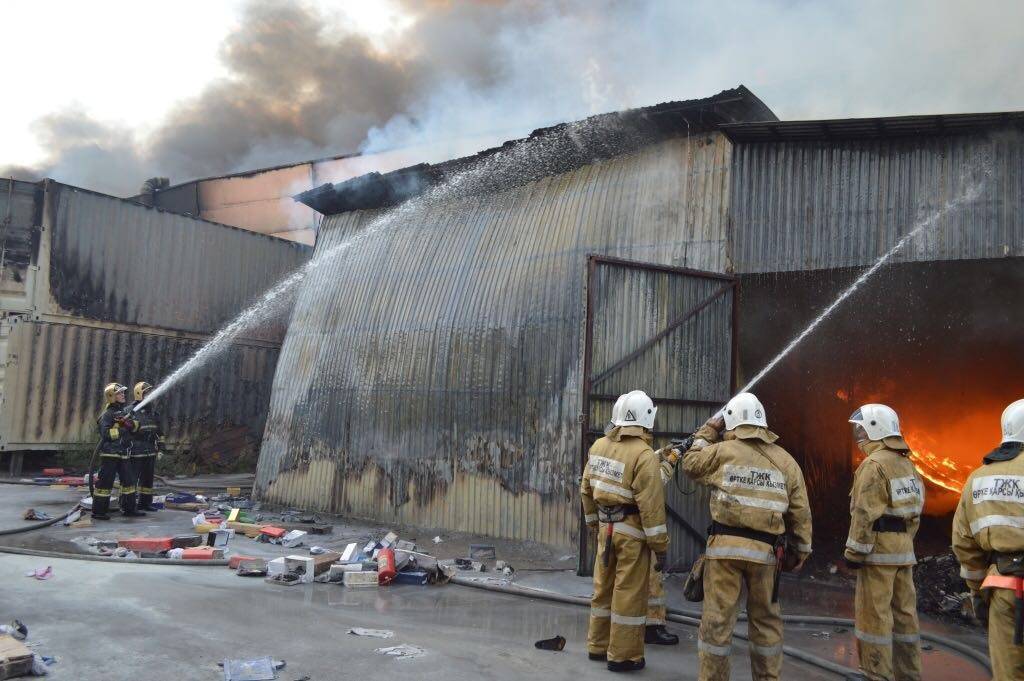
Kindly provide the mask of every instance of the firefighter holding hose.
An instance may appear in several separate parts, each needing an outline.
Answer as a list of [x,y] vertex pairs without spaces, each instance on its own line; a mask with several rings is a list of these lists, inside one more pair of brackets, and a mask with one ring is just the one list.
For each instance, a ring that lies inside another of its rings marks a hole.
[[710,504],[712,521],[706,550],[703,583],[705,597],[698,642],[701,681],[727,681],[730,677],[731,638],[740,605],[741,587],[746,584],[750,658],[752,677],[759,680],[779,680],[781,671],[783,622],[778,601],[779,570],[799,570],[812,551],[811,514],[803,474],[797,462],[775,442],[779,437],[768,429],[764,408],[753,393],[741,393],[729,401],[721,415],[712,417],[695,434],[693,443],[680,462],[685,475],[714,489]]
[[1002,438],[1001,445],[984,457],[982,466],[973,472],[965,483],[953,521],[953,550],[961,566],[961,576],[966,580],[974,598],[976,616],[988,627],[989,651],[995,681],[1024,678],[1024,455],[1024,398],[1010,404],[1001,416]]
[[920,640],[916,595],[912,570],[916,562],[914,542],[924,504],[924,483],[909,457],[910,449],[901,434],[898,416],[894,410],[883,404],[865,404],[849,417],[856,445],[867,456],[856,471],[851,492],[851,522],[845,553],[846,566],[857,570],[855,602],[855,627],[860,669],[868,679],[883,681],[921,680]]
[[157,511],[153,505],[155,466],[158,453],[163,450],[164,438],[159,415],[150,403],[139,407],[147,394],[152,390],[153,385],[140,380],[133,388],[134,401],[129,407],[129,412],[138,423],[138,427],[130,434],[130,456],[138,487],[138,507],[144,511]]
[[582,503],[588,527],[597,530],[598,539],[588,640],[589,658],[596,661],[606,661],[609,671],[632,671],[645,668],[644,637],[652,551],[657,570],[662,569],[668,545],[663,484],[660,477],[658,459],[651,446],[653,426],[657,409],[649,397],[640,390],[626,395],[613,429],[592,446],[581,484]]
[[97,421],[100,438],[98,448],[100,459],[98,478],[93,493],[92,518],[99,520],[110,520],[109,508],[114,478],[119,479],[123,514],[130,517],[146,515],[136,509],[136,484],[129,458],[130,434],[138,427],[138,423],[125,410],[125,402],[126,386],[114,382],[105,386],[104,395],[106,402],[105,409]]

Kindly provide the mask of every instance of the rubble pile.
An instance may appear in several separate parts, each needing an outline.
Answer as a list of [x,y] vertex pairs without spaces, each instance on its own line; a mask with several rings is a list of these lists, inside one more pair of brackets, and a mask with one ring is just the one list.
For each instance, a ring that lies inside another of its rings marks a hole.
[[963,622],[970,621],[964,609],[964,603],[970,601],[970,595],[967,586],[959,575],[960,565],[951,551],[944,554],[920,558],[914,570],[914,580],[917,593],[919,611],[950,621]]

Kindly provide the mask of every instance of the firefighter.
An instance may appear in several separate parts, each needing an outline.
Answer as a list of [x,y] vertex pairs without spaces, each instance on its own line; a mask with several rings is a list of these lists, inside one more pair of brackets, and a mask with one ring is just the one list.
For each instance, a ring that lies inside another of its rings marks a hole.
[[129,460],[130,433],[137,427],[138,423],[125,413],[125,395],[127,388],[117,383],[110,383],[103,389],[107,406],[97,421],[100,438],[99,450],[100,466],[93,494],[92,518],[100,520],[110,520],[109,511],[110,498],[115,477],[120,481],[120,495],[123,501],[122,508],[124,514],[129,517],[146,515],[136,509],[136,493],[135,480]]
[[164,450],[164,438],[159,415],[150,404],[139,407],[145,396],[152,390],[153,386],[146,382],[138,382],[133,389],[134,400],[129,407],[129,411],[140,425],[131,435],[130,456],[138,487],[138,507],[144,511],[158,511],[153,505],[155,466],[158,453]]
[[1017,619],[1024,614],[1024,604],[1017,610],[1017,603],[1024,591],[1024,455],[1024,399],[1013,402],[1005,409],[1001,418],[1002,444],[984,457],[982,466],[972,473],[965,484],[953,521],[953,549],[961,566],[961,576],[966,580],[974,599],[976,616],[988,627],[989,648],[994,680],[1001,681],[1024,678],[1024,642],[1015,637],[1015,630],[1024,633],[1024,621]]
[[746,584],[750,663],[753,679],[779,680],[782,662],[782,619],[777,597],[779,571],[785,567],[797,572],[811,553],[811,515],[802,470],[785,450],[774,443],[779,437],[768,429],[764,408],[754,394],[742,393],[731,399],[720,415],[710,418],[695,434],[695,440],[681,461],[686,476],[714,488],[710,504],[712,521],[705,554],[704,583],[705,598],[698,641],[700,667],[699,678],[703,681],[726,681],[730,676],[731,636],[740,605],[741,586]]
[[644,637],[650,564],[653,551],[657,570],[662,569],[668,545],[663,486],[660,479],[658,460],[651,446],[653,426],[657,410],[650,398],[640,390],[625,395],[615,429],[592,445],[581,484],[581,497],[588,527],[598,530],[597,554],[594,571],[594,589],[588,638],[589,659],[606,661],[609,671],[632,671],[644,668]]
[[857,570],[855,605],[855,634],[861,671],[868,679],[894,681],[920,680],[921,676],[919,623],[916,608],[916,595],[912,571],[915,564],[914,541],[924,504],[924,483],[909,457],[910,449],[901,434],[897,413],[889,407],[879,404],[865,404],[850,416],[854,440],[866,457],[855,473],[851,496],[851,523],[844,557],[848,566]]

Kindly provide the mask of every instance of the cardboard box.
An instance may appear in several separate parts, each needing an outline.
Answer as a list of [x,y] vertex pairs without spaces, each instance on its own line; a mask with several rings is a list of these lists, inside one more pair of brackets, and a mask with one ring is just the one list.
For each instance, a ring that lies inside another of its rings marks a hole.
[[32,671],[33,655],[31,650],[21,642],[9,635],[0,635],[0,679],[9,679],[27,675]]
[[341,557],[341,555],[335,552],[325,552],[325,553],[318,555],[312,557],[314,564],[314,574],[319,575],[328,571],[332,565],[338,561]]
[[263,526],[257,524],[232,521],[227,521],[227,527],[250,538],[254,538],[262,534]]
[[355,588],[374,587],[378,587],[378,574],[374,571],[345,571],[343,578],[343,584],[347,587]]
[[207,545],[220,548],[227,546],[233,531],[225,529],[218,529],[210,532],[207,538]]

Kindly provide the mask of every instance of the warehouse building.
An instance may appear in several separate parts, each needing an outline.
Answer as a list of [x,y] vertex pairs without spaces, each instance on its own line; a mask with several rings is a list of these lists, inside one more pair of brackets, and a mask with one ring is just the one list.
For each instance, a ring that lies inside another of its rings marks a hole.
[[[695,428],[776,353],[846,285],[923,219],[928,228],[758,386],[772,424],[808,474],[819,529],[845,522],[845,496],[856,459],[845,418],[861,401],[886,400],[902,412],[920,464],[935,486],[935,523],[941,522],[943,490],[952,491],[997,437],[998,412],[1024,385],[1019,352],[1022,332],[1012,319],[1023,291],[1022,114],[950,115],[840,121],[781,122],[743,87],[703,100],[659,105],[547,129],[471,158],[366,177],[305,192],[298,198],[325,217],[315,250],[325,260],[298,295],[277,371],[257,475],[257,492],[267,501],[398,522],[575,546],[587,554],[576,489],[586,450],[607,419],[615,395],[642,386],[660,405],[657,427],[662,441]],[[684,564],[696,555],[707,519],[706,495],[683,482],[668,485],[674,560]]]
[[[0,451],[8,452],[12,474],[19,470],[26,453],[91,449],[96,440],[95,420],[102,408],[102,386],[114,380],[131,385],[140,379],[155,383],[200,347],[209,336],[279,278],[309,259],[308,247],[169,212],[47,180],[39,183],[0,180],[0,263]],[[169,424],[169,446],[228,463],[243,452],[257,448],[263,432],[271,380],[287,320],[281,320],[242,337],[201,376],[190,378],[157,405]]]

